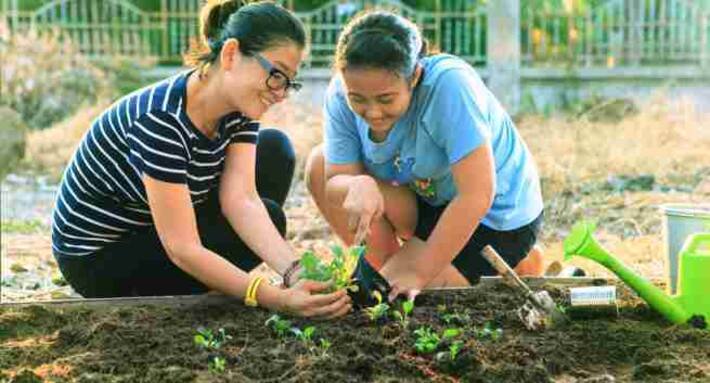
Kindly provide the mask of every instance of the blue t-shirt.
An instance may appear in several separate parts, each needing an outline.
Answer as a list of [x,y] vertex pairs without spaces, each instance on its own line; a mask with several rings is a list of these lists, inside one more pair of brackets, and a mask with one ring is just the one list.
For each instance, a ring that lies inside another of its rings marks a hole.
[[440,54],[422,59],[423,77],[415,89],[409,108],[395,124],[383,142],[373,142],[368,134],[369,128],[365,120],[350,109],[340,76],[336,76],[329,85],[324,108],[324,150],[326,161],[335,164],[363,163],[368,173],[379,179],[398,185],[407,185],[430,204],[438,206],[448,203],[456,196],[457,191],[451,170],[451,166],[486,142],[491,146],[495,163],[495,197],[491,208],[481,223],[496,230],[513,230],[532,222],[542,211],[543,205],[538,174],[531,155],[509,116],[485,85],[472,67],[455,56]]

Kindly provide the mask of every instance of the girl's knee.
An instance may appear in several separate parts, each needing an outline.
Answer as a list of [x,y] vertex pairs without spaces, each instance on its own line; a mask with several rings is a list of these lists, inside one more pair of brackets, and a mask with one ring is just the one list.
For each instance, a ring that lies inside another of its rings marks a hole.
[[324,158],[322,146],[321,144],[312,149],[305,163],[304,180],[307,187],[310,193],[314,195],[314,191],[319,192],[324,184],[325,171],[324,166]]

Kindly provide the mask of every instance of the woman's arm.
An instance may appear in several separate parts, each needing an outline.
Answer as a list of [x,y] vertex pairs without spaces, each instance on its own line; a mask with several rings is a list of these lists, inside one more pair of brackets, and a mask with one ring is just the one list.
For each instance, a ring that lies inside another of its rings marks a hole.
[[[169,258],[180,268],[197,279],[210,288],[243,300],[250,280],[247,274],[217,254],[202,246],[199,236],[194,212],[187,187],[183,184],[167,183],[144,175],[144,180],[152,213],[158,234]],[[269,309],[287,312],[303,316],[311,316],[330,319],[344,315],[351,310],[350,301],[344,290],[322,294],[331,287],[326,283],[311,281],[299,281],[294,287],[284,290],[266,283],[259,284],[256,295],[259,305]]]
[[[189,192],[186,185],[166,182],[144,175],[144,182],[152,214],[158,234],[168,256],[177,266],[209,287],[225,294],[243,299],[250,279],[247,274],[217,254],[202,246],[198,232],[195,214],[192,206]],[[278,288],[261,283],[258,293],[259,304],[270,309],[280,310],[284,308],[284,295]]]
[[423,250],[409,253],[398,253],[382,268],[381,273],[394,287],[403,292],[407,290],[421,290],[449,264],[464,247],[481,220],[491,207],[494,195],[495,173],[491,149],[489,144],[483,144],[452,166],[452,172],[458,192],[457,196],[447,206],[429,238],[425,243]]
[[[256,165],[256,145],[249,143],[236,143],[228,145],[224,169],[220,184],[219,195],[222,212],[236,232],[252,251],[269,265],[273,269],[282,275],[293,262],[298,259],[289,245],[282,237],[271,220],[265,207],[256,189],[255,173]],[[274,177],[280,176],[275,173]]]

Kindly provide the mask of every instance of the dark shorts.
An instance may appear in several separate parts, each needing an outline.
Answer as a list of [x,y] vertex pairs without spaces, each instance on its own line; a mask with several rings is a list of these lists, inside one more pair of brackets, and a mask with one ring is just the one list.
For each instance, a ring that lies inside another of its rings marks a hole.
[[[539,235],[543,220],[543,212],[529,224],[516,229],[508,231],[498,231],[479,223],[477,228],[463,249],[455,258],[452,263],[456,268],[472,285],[478,283],[481,276],[492,276],[497,274],[494,268],[482,257],[481,250],[487,245],[491,245],[505,260],[513,268],[525,257],[535,244]],[[447,205],[439,206],[432,206],[417,195],[418,219],[415,234],[417,238],[426,241],[430,235]]]

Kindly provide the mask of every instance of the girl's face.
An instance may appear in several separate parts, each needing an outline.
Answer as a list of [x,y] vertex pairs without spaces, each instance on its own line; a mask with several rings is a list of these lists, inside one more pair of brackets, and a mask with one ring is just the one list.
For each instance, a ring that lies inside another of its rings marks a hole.
[[360,68],[356,69],[346,69],[341,72],[350,108],[367,122],[373,132],[385,135],[392,128],[395,123],[407,110],[411,101],[413,86],[418,79],[421,71],[418,67],[411,81],[387,69],[371,68]]
[[295,44],[290,42],[263,51],[251,56],[242,55],[238,50],[238,42],[234,40],[230,45],[225,44],[223,51],[222,64],[224,69],[223,94],[234,108],[251,119],[258,119],[273,105],[284,100],[294,86],[294,80],[303,55],[302,49]]

